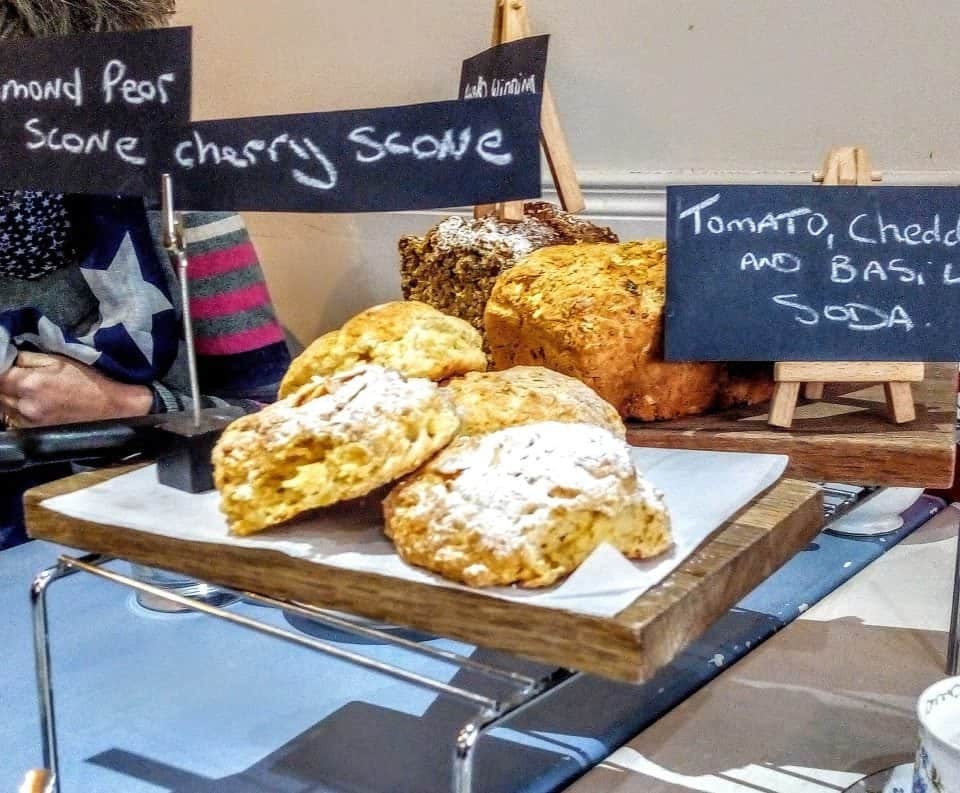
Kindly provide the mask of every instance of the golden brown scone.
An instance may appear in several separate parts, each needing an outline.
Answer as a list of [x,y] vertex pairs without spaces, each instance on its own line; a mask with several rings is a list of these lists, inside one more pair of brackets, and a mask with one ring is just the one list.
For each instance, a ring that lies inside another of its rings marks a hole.
[[630,459],[628,447],[605,429],[593,425],[545,422],[507,428],[487,435],[460,437],[423,468],[396,486],[384,502],[386,530],[404,561],[432,570],[450,579],[475,586],[520,584],[525,587],[545,587],[577,568],[600,543],[610,543],[630,558],[645,558],[664,552],[671,544],[668,515],[661,495],[642,477]]
[[213,452],[215,484],[221,495],[221,507],[235,535],[248,535],[293,518],[306,511],[362,496],[416,469],[452,439],[460,424],[450,397],[431,381],[404,377],[399,372],[374,365],[363,365],[325,378],[317,377],[289,397],[232,423],[221,437]]
[[665,362],[663,358],[663,313],[665,294],[666,244],[659,240],[618,244],[585,244],[545,248],[531,254],[498,278],[485,313],[487,336],[496,369],[519,365],[541,365],[579,379],[616,407],[621,416],[650,421],[703,413],[712,408],[734,404],[749,404],[769,398],[769,390],[762,389],[762,378],[749,382],[730,377],[725,363]]
[[360,363],[372,363],[397,370],[410,377],[420,377],[437,381],[468,372],[486,369],[487,363],[479,333],[465,321],[444,314],[428,305],[415,301],[394,301],[367,309],[351,319],[340,329],[320,337],[293,361],[280,386],[280,397],[290,395],[314,376],[324,376],[349,369]]
[[573,378],[540,366],[518,366],[496,372],[474,372],[452,380],[447,385],[461,417],[460,435],[478,435],[517,425],[546,421],[577,422],[592,424],[606,428],[622,440],[626,434],[624,425],[616,409],[583,383]]

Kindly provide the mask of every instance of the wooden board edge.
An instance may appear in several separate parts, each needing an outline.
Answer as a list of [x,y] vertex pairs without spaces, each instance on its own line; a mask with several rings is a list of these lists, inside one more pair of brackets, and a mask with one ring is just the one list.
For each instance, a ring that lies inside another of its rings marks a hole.
[[[649,668],[648,675],[669,662],[680,652],[698,638],[708,626],[724,615],[732,607],[805,547],[823,529],[822,492],[812,483],[804,483],[808,489],[807,496],[800,507],[787,516],[774,529],[756,534],[753,544],[763,546],[766,553],[756,554],[741,553],[727,560],[724,565],[727,571],[721,598],[716,597],[714,582],[720,581],[720,577],[703,575],[684,598],[678,598],[638,632],[638,639],[643,647],[652,648],[643,659]],[[691,627],[699,625],[704,627],[680,633],[676,629],[677,625]],[[691,561],[695,565],[698,561],[695,556]]]
[[[32,536],[94,553],[107,553],[140,564],[172,567],[190,576],[242,591],[269,591],[272,596],[340,610],[411,627],[550,664],[565,666],[623,682],[640,683],[673,657],[661,652],[652,657],[649,642],[661,625],[656,621],[642,628],[618,617],[603,618],[512,602],[507,613],[503,601],[481,593],[403,581],[388,599],[382,598],[383,576],[336,568],[287,556],[277,551],[169,539],[169,552],[159,554],[151,547],[157,536],[128,529],[119,534],[114,527],[66,517],[41,506],[44,499],[91,485],[125,471],[85,473],[29,491],[25,500],[28,524]],[[719,618],[741,597],[762,581],[762,576],[752,575],[742,587],[724,592],[737,597],[684,606],[684,598],[670,606],[674,615]],[[814,491],[803,503],[798,519],[809,522],[814,535],[823,515],[808,513],[811,502],[819,509],[819,493],[813,485],[793,482]],[[688,568],[700,564],[696,554],[669,577],[689,575]],[[278,564],[284,568],[284,577],[271,577],[267,588],[262,577]],[[475,624],[466,626],[458,623],[458,614],[470,613]],[[687,628],[685,644],[707,627]],[[718,534],[739,528],[734,518]],[[780,525],[767,529],[765,534],[781,536]],[[322,573],[336,569],[336,578],[327,582]],[[667,582],[646,593],[672,588]],[[787,479],[772,488],[789,487]],[[545,641],[532,639],[536,636],[556,637]],[[48,527],[53,520],[58,528],[52,532]],[[788,556],[803,546],[789,548]],[[756,503],[740,514],[747,516]],[[756,572],[755,562],[747,570]]]

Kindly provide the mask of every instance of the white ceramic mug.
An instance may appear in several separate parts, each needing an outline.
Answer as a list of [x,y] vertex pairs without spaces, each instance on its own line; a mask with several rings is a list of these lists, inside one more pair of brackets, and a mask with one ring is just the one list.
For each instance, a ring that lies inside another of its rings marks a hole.
[[914,770],[913,793],[960,793],[960,677],[951,677],[934,684],[923,693],[918,701],[919,733],[919,743]]

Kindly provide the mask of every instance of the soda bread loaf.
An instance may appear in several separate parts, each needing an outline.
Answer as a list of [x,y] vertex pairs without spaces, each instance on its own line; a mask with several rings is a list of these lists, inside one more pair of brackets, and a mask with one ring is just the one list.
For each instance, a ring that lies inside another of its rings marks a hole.
[[628,447],[604,428],[591,425],[546,422],[508,428],[489,434],[459,438],[421,469],[395,487],[384,502],[386,532],[405,561],[475,587],[517,584],[526,587],[544,587],[576,569],[602,542],[610,543],[630,558],[645,558],[662,553],[671,545],[668,515],[661,495],[640,475],[630,458]]
[[292,395],[230,424],[213,450],[215,484],[220,493],[222,510],[234,535],[251,534],[289,520],[309,510],[360,497],[418,468],[452,439],[459,428],[459,419],[449,395],[429,380],[411,378],[376,365],[362,365],[352,370],[327,377],[315,377]]
[[533,202],[525,205],[523,221],[502,221],[493,216],[470,220],[457,216],[448,218],[429,230],[424,236],[404,236],[399,243],[401,258],[401,284],[404,297],[425,302],[443,312],[467,321],[479,331],[483,332],[483,312],[496,278],[524,256],[542,247],[580,242],[617,242],[617,237],[612,231],[571,215],[545,202]]
[[293,361],[281,384],[279,393],[282,398],[291,394],[315,376],[324,376],[349,369],[360,363],[372,363],[397,370],[410,377],[420,377],[437,381],[476,370],[485,370],[487,363],[479,333],[465,321],[444,314],[424,303],[415,301],[394,301],[367,309],[351,319],[340,328],[317,339]]
[[517,425],[546,421],[575,422],[594,424],[605,428],[621,439],[625,438],[625,427],[616,409],[600,397],[590,388],[578,380],[540,366],[517,366],[502,371],[490,372],[472,372],[450,381],[446,387],[453,399],[461,418],[460,435],[478,435]]
[[614,244],[587,244],[542,248],[499,276],[485,311],[486,335],[495,369],[524,365],[544,366],[580,380],[615,407],[622,416],[648,421],[677,418],[723,407],[755,404],[768,400],[773,392],[770,367],[730,367],[722,363],[670,362],[663,361],[663,316],[665,293],[666,244],[659,240]]

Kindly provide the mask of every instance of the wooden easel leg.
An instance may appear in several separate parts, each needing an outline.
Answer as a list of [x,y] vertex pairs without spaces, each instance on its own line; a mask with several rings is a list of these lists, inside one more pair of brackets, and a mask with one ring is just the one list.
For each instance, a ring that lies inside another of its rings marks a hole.
[[820,382],[809,382],[804,385],[804,397],[811,400],[819,400],[823,398],[824,388],[824,383]]
[[768,424],[788,429],[792,423],[800,388],[800,382],[776,382],[769,412]]
[[909,382],[886,382],[884,386],[887,404],[891,416],[895,423],[904,423],[912,421],[916,418],[915,409],[911,387]]

